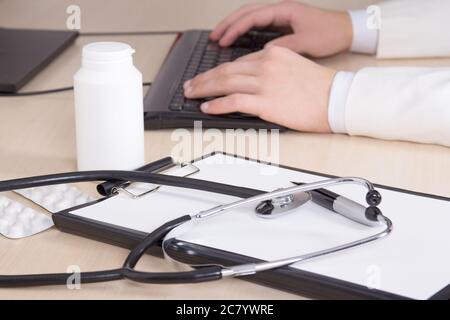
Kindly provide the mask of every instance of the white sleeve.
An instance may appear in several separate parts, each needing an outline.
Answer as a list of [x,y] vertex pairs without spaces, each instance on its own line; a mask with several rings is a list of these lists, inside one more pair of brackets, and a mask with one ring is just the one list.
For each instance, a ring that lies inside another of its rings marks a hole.
[[333,133],[347,133],[345,121],[345,111],[346,103],[350,88],[354,77],[354,73],[350,72],[342,72],[337,72],[333,81],[330,92],[328,108],[328,117],[329,125]]
[[347,132],[352,135],[360,135],[393,140],[404,140],[417,142],[438,144],[450,146],[450,68],[423,68],[401,67],[391,67],[389,68],[365,68],[355,74],[347,99],[345,109],[345,123]]
[[374,54],[377,52],[379,31],[375,27],[371,27],[369,23],[370,19],[370,14],[365,10],[358,10],[354,11],[348,11],[352,23],[353,35],[352,44],[350,50],[351,52],[369,54]]
[[[383,2],[373,7],[378,8],[379,14],[379,24],[380,30],[379,35],[377,55],[380,58],[397,58],[450,56],[450,0],[392,0]],[[374,10],[375,15],[377,10]]]

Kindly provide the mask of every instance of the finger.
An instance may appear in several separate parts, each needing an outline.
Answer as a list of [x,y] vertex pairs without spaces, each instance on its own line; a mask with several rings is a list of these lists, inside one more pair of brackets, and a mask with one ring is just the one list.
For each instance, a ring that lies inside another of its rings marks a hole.
[[240,112],[254,115],[259,116],[259,111],[262,105],[262,98],[258,96],[254,95],[242,94],[233,94],[228,96],[219,98],[206,102],[201,105],[201,110],[206,113],[211,114],[223,114],[236,112]]
[[234,12],[219,23],[210,34],[210,39],[214,41],[218,41],[229,27],[231,25],[242,16],[254,10],[262,7],[266,5],[258,4],[252,4],[254,5],[250,5],[244,6]]
[[256,61],[260,60],[263,56],[264,54],[264,50],[261,50],[256,52],[248,54],[239,58],[234,61],[237,62],[245,62]]
[[272,5],[261,8],[255,10],[251,12],[244,15],[236,21],[227,29],[225,33],[220,40],[219,43],[222,46],[228,46],[232,44],[238,37],[244,34],[253,28],[261,28],[269,26],[280,26],[289,25],[289,16],[286,11]]
[[240,75],[234,75],[232,76],[222,76],[209,79],[205,81],[199,81],[185,90],[185,97],[192,99],[207,97],[221,96],[238,93],[256,93],[260,88],[258,78],[250,76]]
[[303,52],[304,48],[304,44],[300,36],[298,35],[290,34],[292,35],[287,35],[273,40],[267,43],[265,46],[267,48],[274,46],[284,47],[290,49],[295,52],[299,53]]
[[219,42],[220,46],[228,46],[232,44],[238,37],[244,34],[250,30],[255,27],[265,27],[270,25],[274,17],[274,12],[270,6],[255,10],[242,16],[237,20],[229,27],[221,38]]
[[225,76],[238,75],[257,75],[258,73],[259,66],[256,62],[252,61],[233,61],[235,62],[226,63],[198,75],[184,84],[185,87],[187,87],[219,77]]

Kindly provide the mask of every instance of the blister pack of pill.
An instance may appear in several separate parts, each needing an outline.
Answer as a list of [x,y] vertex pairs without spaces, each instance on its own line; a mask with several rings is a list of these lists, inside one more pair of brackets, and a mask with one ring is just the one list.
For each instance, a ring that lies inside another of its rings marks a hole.
[[22,238],[30,236],[43,231],[53,226],[53,222],[51,218],[44,214],[23,205],[4,196],[0,196],[0,233],[9,238],[14,239]]
[[17,190],[15,192],[28,199],[52,213],[54,213],[96,200],[94,198],[84,193],[75,187],[65,184],[60,184],[62,185],[47,186],[31,188],[27,189]]

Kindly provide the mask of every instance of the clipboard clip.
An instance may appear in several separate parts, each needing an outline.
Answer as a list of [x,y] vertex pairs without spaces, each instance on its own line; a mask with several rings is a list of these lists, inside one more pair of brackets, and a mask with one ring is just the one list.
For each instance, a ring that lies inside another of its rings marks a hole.
[[[152,185],[149,189],[149,184],[141,183],[132,183],[128,182],[123,184],[116,186],[111,189],[111,194],[117,194],[121,193],[126,195],[132,199],[137,199],[146,195],[153,192],[157,191],[162,185]],[[162,169],[155,172],[160,172],[163,170],[169,170],[165,174],[182,177],[188,177],[199,172],[201,170],[196,166],[189,162],[183,162],[179,163],[172,163],[171,165],[163,167]]]

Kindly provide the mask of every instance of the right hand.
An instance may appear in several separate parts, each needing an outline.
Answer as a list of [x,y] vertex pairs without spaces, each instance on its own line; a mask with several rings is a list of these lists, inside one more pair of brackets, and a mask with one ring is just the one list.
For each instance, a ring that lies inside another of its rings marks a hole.
[[264,5],[256,4],[244,6],[239,9],[219,23],[210,35],[210,39],[214,41],[218,41],[221,46],[229,46],[240,36],[244,34],[253,28],[258,28],[273,27],[283,29],[289,28],[293,32],[268,43],[267,46],[275,45],[288,48],[298,53],[305,54],[315,57],[323,57],[333,55],[341,52],[348,51],[351,45],[353,34],[351,20],[347,12],[321,9],[292,1],[284,1],[280,3]]
[[185,96],[190,99],[195,99],[207,97],[219,97],[201,105],[201,110],[206,113],[215,115],[239,112],[255,115],[267,121],[278,124],[295,130],[326,133],[331,132],[328,121],[328,108],[330,91],[336,71],[319,65],[288,49],[274,46],[242,57],[232,62],[222,64],[199,75],[184,84]]

